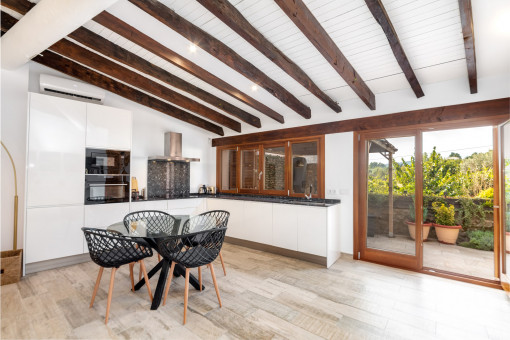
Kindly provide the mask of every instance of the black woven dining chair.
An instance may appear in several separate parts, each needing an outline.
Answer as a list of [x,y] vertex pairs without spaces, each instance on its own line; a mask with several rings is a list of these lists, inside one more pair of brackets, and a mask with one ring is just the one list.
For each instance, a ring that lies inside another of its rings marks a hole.
[[[183,227],[183,234],[201,231],[216,228],[220,228],[227,227],[228,221],[230,214],[228,211],[220,210],[211,210],[198,215],[192,217],[186,221]],[[226,270],[222,254],[220,251],[219,256],[224,274],[226,277]],[[201,283],[201,269],[202,268],[198,267],[198,272],[199,280]]]
[[144,275],[145,281],[151,301],[153,299],[149,281],[145,266],[142,260],[153,255],[151,247],[143,241],[133,239],[129,237],[121,235],[117,232],[113,232],[101,229],[89,228],[82,228],[87,244],[89,250],[89,254],[93,262],[100,266],[99,271],[93,292],[91,302],[89,307],[92,307],[98,290],[104,268],[112,268],[108,296],[105,323],[108,323],[109,314],[114,284],[114,279],[116,271],[121,265],[129,264],[130,268],[131,280],[133,276],[132,271],[134,263],[139,261]]
[[[171,266],[164,296],[163,305],[165,305],[173,276],[175,265],[179,264],[185,267],[184,313],[183,320],[184,325],[186,321],[189,287],[189,269],[206,265],[210,268],[212,278],[220,307],[222,306],[221,300],[212,262],[216,259],[219,254],[225,238],[226,228],[215,228],[190,234],[183,234],[176,237],[157,239],[158,248],[161,254],[167,261],[171,262]],[[197,238],[200,239],[200,243],[193,240]]]
[[[145,227],[148,233],[156,234],[160,232],[172,235],[176,234],[180,223],[171,215],[163,211],[151,210],[146,210],[142,211],[138,211],[127,214],[123,220],[124,225],[129,233],[134,226],[133,225],[135,222],[137,228],[139,221]],[[140,269],[139,274],[139,280],[141,280],[142,271]],[[162,261],[160,255],[158,252],[158,261]]]

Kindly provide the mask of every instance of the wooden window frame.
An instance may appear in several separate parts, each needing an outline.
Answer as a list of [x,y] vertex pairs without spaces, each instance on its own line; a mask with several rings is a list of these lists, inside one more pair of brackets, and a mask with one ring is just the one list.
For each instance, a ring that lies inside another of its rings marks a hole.
[[[313,198],[325,198],[325,135],[297,138],[291,138],[268,141],[262,141],[258,143],[250,143],[217,147],[217,151],[216,160],[217,164],[216,169],[216,184],[219,193],[248,194],[277,196],[300,197],[304,198],[304,194],[296,194],[291,192],[290,183],[292,179],[291,154],[291,145],[295,143],[317,142],[318,168],[317,177],[318,175],[317,184],[318,182],[317,194],[312,195]],[[265,148],[283,146],[285,147],[285,190],[265,190],[263,184],[265,179],[264,162],[264,152]],[[248,150],[259,149],[259,172],[262,171],[262,175],[259,180],[259,190],[241,189],[241,155],[243,150]],[[227,190],[221,190],[221,154],[224,149],[237,150],[237,191]]]
[[236,151],[236,161],[238,165],[239,163],[239,148],[235,146],[233,147],[224,147],[218,148],[216,158],[216,181],[218,190],[221,190],[221,192],[228,193],[238,193],[239,187],[239,172],[237,164],[236,167],[236,189],[234,190],[223,190],[221,189],[222,185],[221,175],[222,173],[221,169],[222,163],[222,152],[225,150],[232,150]]

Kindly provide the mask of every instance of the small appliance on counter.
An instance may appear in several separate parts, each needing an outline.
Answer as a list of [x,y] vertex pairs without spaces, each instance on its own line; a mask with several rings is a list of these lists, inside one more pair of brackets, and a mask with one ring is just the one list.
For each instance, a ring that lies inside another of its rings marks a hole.
[[130,173],[130,151],[124,151],[86,148],[85,186],[84,205],[111,203],[129,202],[130,193],[129,189]]
[[133,200],[137,200],[139,199],[139,195],[138,184],[136,177],[132,177],[131,180],[131,199]]
[[216,193],[216,187],[214,186],[211,186],[207,187],[207,194],[211,195],[215,195]]
[[202,186],[199,186],[198,192],[199,196],[201,194],[207,194],[207,187],[205,185],[200,185]]

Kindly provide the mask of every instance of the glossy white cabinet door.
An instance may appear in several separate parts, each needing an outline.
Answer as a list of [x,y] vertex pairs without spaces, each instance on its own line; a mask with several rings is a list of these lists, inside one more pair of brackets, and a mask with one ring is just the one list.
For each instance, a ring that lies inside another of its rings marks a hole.
[[92,147],[96,148],[120,150],[131,150],[131,133],[132,117],[130,111],[94,104],[87,104],[87,126],[86,143],[87,147]]
[[86,117],[86,103],[34,93],[30,93],[28,145],[27,198],[27,207],[79,204],[84,203],[85,145]]
[[147,210],[156,210],[160,211],[167,212],[168,208],[166,200],[156,200],[154,201],[132,201],[130,204],[130,212],[140,211]]
[[84,239],[84,235],[81,229],[84,223],[84,205],[79,206],[52,207],[36,208],[27,208],[26,235],[26,242],[25,249],[26,263],[30,263],[70,256],[83,253]]
[[273,212],[272,229],[273,239],[272,245],[283,248],[297,251],[298,245],[298,220],[299,206],[287,204],[273,204]]
[[273,237],[272,228],[273,230],[272,222],[273,208],[273,204],[269,203],[255,202],[245,202],[244,209],[244,213],[241,230],[242,232],[242,238],[251,241],[271,245]]
[[[124,217],[131,211],[129,211],[130,203],[113,203],[111,204],[107,204],[89,205],[85,206],[85,212],[84,227],[105,229],[110,225],[119,222],[123,221]],[[88,247],[86,242],[84,239],[84,245],[83,252],[88,254]]]
[[320,207],[310,207],[302,206],[299,208],[298,219],[298,251],[321,256],[327,256],[327,209]]
[[230,237],[246,239],[245,232],[246,227],[244,224],[244,201],[239,201],[224,199],[207,198],[207,202],[206,203],[208,211],[213,210],[224,210],[230,213],[229,219],[227,227],[227,231],[226,235]]

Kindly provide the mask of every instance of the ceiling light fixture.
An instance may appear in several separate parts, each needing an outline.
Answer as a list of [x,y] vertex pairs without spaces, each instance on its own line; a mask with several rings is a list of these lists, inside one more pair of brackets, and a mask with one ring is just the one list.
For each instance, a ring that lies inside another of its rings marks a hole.
[[191,43],[189,47],[189,51],[192,53],[195,53],[197,50],[197,45],[193,43]]
[[258,87],[255,83],[253,86],[252,84],[251,90],[255,92],[256,91],[258,90]]

